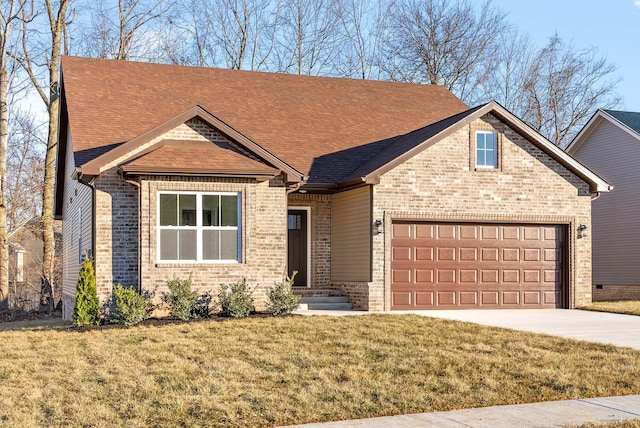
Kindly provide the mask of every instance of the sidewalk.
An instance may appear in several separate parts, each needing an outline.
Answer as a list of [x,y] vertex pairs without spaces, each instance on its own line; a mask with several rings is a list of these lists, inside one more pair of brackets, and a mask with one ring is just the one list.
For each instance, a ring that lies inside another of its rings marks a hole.
[[511,405],[428,413],[413,414],[366,419],[297,425],[288,427],[321,428],[352,428],[356,427],[389,428],[430,427],[455,428],[469,427],[477,428],[516,427],[549,427],[578,426],[590,422],[598,422],[603,423],[631,419],[640,419],[640,394],[631,396],[611,397]]

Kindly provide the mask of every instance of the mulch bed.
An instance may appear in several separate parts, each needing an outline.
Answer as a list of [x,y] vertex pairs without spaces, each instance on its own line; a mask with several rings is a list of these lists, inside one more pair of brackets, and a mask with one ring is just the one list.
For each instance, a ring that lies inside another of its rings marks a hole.
[[51,315],[46,312],[32,311],[27,311],[12,309],[10,310],[6,310],[0,311],[0,323],[32,320],[54,318],[59,318],[61,315],[59,311],[54,311]]

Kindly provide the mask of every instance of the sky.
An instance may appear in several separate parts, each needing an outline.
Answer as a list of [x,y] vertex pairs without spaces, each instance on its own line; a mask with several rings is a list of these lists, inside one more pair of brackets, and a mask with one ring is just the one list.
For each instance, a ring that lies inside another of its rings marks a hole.
[[594,47],[610,62],[618,67],[615,76],[622,79],[617,86],[617,91],[622,98],[621,110],[640,112],[640,0],[493,0],[492,4],[508,13],[507,20],[518,27],[523,32],[529,34],[536,45],[542,47],[555,32],[561,39],[578,49]]

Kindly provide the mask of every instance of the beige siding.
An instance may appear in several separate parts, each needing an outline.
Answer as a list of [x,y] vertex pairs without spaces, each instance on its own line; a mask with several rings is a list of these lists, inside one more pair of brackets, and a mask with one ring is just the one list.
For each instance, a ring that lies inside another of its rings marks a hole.
[[582,163],[614,185],[613,191],[604,194],[592,204],[593,278],[594,284],[613,285],[640,285],[640,264],[638,260],[640,249],[640,141],[607,120],[602,120],[573,155]]
[[80,260],[79,255],[92,247],[91,239],[92,233],[92,192],[90,188],[72,179],[71,175],[75,168],[73,156],[71,136],[69,137],[67,155],[65,160],[67,174],[65,178],[62,223],[63,232],[62,253],[56,257],[62,257],[62,281],[63,317],[68,320],[72,316],[77,279],[80,268]]
[[371,210],[371,191],[370,186],[332,195],[331,207],[331,281],[370,281],[371,256],[371,233],[372,229]]

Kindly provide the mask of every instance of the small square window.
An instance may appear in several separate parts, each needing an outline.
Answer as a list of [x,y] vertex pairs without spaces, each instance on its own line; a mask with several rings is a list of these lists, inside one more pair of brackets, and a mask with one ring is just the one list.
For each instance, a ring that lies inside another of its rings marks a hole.
[[487,131],[476,131],[476,167],[481,168],[497,168],[497,155],[498,149],[497,140],[497,136],[495,132]]

